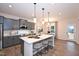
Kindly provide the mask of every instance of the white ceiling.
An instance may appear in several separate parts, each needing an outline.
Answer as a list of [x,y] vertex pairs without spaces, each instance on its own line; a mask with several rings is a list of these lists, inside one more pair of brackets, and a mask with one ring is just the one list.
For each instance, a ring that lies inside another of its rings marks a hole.
[[[67,18],[75,18],[79,16],[79,4],[77,3],[54,3],[56,4],[50,3],[37,3],[36,6],[36,12],[37,18],[41,18],[42,16],[42,8],[45,8],[45,17],[49,16],[47,14],[47,12],[50,12],[50,17],[60,17],[64,18],[62,17]],[[0,3],[0,12],[1,12],[13,15],[17,16],[31,19],[33,16],[34,11],[34,7],[33,3]],[[11,4],[13,7],[11,8],[7,7]],[[59,15],[60,12],[61,15]]]

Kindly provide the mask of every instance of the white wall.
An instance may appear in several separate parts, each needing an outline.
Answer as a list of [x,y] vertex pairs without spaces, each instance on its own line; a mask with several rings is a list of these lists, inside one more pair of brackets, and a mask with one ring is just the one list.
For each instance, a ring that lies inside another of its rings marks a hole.
[[75,25],[76,28],[75,35],[76,42],[79,44],[79,19],[78,19],[74,22],[76,22]]
[[[72,24],[73,25],[75,29],[75,33],[73,34],[77,33],[76,30],[76,20],[78,19],[74,18],[72,19],[63,19],[59,21],[58,22],[58,39],[68,40],[68,36],[67,29],[69,24]],[[76,39],[77,38],[73,39],[76,40]]]
[[67,40],[67,20],[65,19],[58,21],[57,28],[58,26],[57,30],[58,34],[57,32],[58,39]]

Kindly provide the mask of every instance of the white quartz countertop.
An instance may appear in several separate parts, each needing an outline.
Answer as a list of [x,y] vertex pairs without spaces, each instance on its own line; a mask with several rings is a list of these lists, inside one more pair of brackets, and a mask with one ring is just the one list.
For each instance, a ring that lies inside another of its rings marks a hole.
[[40,38],[39,39],[33,38],[24,37],[20,37],[20,40],[21,38],[24,42],[31,43],[39,42],[40,41],[48,38],[54,36],[52,35],[43,35],[39,36]]

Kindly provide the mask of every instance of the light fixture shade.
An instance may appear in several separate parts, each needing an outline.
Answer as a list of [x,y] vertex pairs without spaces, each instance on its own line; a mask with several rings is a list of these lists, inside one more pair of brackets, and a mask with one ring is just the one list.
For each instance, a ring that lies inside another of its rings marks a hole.
[[9,5],[10,9],[12,6],[13,5]]
[[34,3],[34,15],[33,20],[35,24],[36,22],[36,3]]
[[49,22],[48,21],[48,26],[50,26]]
[[42,24],[44,24],[44,21],[42,21]]
[[42,8],[42,24],[44,24],[44,10],[46,9]]
[[36,23],[37,19],[35,18],[33,18],[34,23]]
[[48,23],[50,21],[49,16],[50,13],[48,11]]

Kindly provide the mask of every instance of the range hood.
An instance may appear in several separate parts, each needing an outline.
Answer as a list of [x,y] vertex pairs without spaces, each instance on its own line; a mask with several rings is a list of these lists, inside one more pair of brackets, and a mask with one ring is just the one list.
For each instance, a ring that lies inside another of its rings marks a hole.
[[20,29],[27,29],[27,26],[26,25],[22,25],[21,24]]

